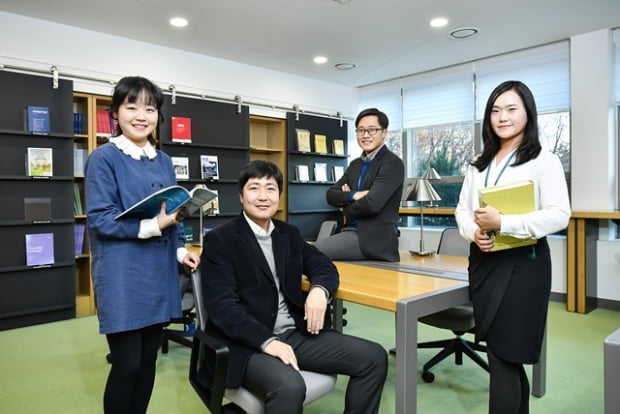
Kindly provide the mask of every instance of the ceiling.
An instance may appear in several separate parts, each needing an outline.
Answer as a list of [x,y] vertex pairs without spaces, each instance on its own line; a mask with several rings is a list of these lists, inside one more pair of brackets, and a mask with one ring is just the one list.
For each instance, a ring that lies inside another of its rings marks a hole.
[[[1,0],[0,10],[111,34],[224,59],[349,86],[361,86],[389,79],[568,38],[574,35],[606,28],[620,27],[620,1],[613,0],[349,0],[126,0]],[[472,26],[479,30],[478,34],[466,40],[454,40],[448,37],[451,30]],[[190,25],[181,29],[168,25],[169,18],[177,15],[187,18]],[[448,25],[438,29],[429,26],[430,19],[439,16],[448,18]],[[338,70],[333,66],[338,63],[354,63],[356,67],[349,70]],[[312,60],[316,54],[328,57],[327,64],[315,65]]]

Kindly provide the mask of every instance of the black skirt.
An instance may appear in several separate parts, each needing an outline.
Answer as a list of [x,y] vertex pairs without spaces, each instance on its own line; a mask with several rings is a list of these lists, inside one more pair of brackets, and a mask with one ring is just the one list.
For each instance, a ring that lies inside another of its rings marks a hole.
[[476,341],[485,341],[488,347],[495,355],[509,362],[531,364],[538,362],[546,324],[548,303],[551,285],[551,258],[546,238],[542,238],[534,245],[488,253],[481,252],[475,243],[471,243],[468,269],[469,273],[470,290],[474,307],[476,326]]

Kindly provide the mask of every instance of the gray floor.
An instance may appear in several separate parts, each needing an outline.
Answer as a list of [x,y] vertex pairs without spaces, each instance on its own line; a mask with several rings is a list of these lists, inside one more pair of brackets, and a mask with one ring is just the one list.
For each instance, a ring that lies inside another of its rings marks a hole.
[[[0,413],[64,413],[102,413],[101,398],[108,368],[105,358],[107,348],[104,337],[98,334],[98,325],[95,316],[0,332]],[[543,398],[531,397],[531,414],[556,413],[603,414],[603,342],[605,337],[620,327],[620,312],[597,309],[586,315],[566,312],[563,304],[551,302],[549,318],[549,346],[547,392]],[[433,370],[437,378],[433,384],[420,383],[418,390],[418,412],[422,414],[447,413],[486,413],[488,374],[466,359],[461,367],[448,360]],[[159,356],[156,383],[149,410],[149,414],[208,413],[187,381],[188,349],[172,343],[169,354]],[[346,332],[377,340],[388,349],[394,345],[394,314],[352,304],[346,304],[348,311]],[[341,413],[346,379],[340,377],[336,390],[308,407],[304,412],[312,414]],[[394,414],[394,358],[391,366],[382,401],[381,414]],[[421,340],[441,338],[448,336],[446,332],[420,325]],[[420,364],[434,354],[434,350],[419,350]]]

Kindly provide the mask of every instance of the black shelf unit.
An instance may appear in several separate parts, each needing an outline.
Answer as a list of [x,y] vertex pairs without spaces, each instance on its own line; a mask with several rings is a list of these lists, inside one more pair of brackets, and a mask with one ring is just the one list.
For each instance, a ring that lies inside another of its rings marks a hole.
[[[341,214],[339,210],[329,205],[326,200],[326,192],[334,184],[332,172],[334,166],[341,166],[346,169],[348,157],[347,145],[348,127],[347,121],[335,119],[288,112],[287,117],[288,161],[288,222],[298,226],[305,240],[314,240],[323,221],[328,220],[341,221]],[[308,152],[301,152],[297,150],[297,129],[305,129],[310,131],[311,149],[314,151],[314,134],[326,135],[327,139],[327,147],[328,153]],[[328,181],[316,181],[314,175],[314,163],[327,163],[327,175]],[[310,182],[301,182],[296,179],[296,165],[307,165],[310,173]],[[344,155],[337,155],[333,153],[333,139],[344,140]]]
[[[3,98],[0,102],[0,148],[4,160],[0,167],[1,202],[4,208],[0,225],[2,253],[0,257],[0,289],[3,298],[0,302],[0,330],[9,329],[71,318],[75,317],[75,298],[74,223],[72,198],[73,186],[73,121],[72,108],[73,82],[66,80],[58,80],[58,88],[53,88],[53,78],[5,71],[0,71],[0,87],[3,92]],[[54,263],[49,265],[26,266],[25,234],[54,233]],[[52,148],[53,164],[53,176],[42,178],[27,176],[26,157],[28,147]],[[24,130],[25,108],[29,105],[49,107],[50,121],[50,133],[45,135],[34,135]],[[50,216],[26,220],[25,198],[49,198]]]
[[[179,180],[178,184],[190,189],[199,184],[205,184],[218,192],[220,214],[215,216],[203,216],[203,227],[214,227],[237,215],[241,210],[236,183],[240,171],[250,158],[249,127],[249,106],[185,97],[176,97],[174,105],[170,95],[166,95],[162,110],[165,120],[158,130],[159,145],[161,150],[172,156],[189,158],[189,180]],[[191,118],[191,143],[171,142],[171,116]],[[209,181],[201,178],[200,164],[200,155],[218,155],[219,181]],[[186,227],[191,225],[194,243],[200,241],[199,215],[197,214],[185,220]]]

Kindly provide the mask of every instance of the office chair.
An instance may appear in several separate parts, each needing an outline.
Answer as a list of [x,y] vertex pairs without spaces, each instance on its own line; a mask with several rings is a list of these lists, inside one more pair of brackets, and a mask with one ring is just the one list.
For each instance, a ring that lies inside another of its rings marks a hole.
[[337,228],[337,222],[334,220],[325,220],[327,221],[323,221],[320,227],[316,240],[320,240],[328,237],[334,234]]
[[168,353],[169,347],[169,340],[188,347],[193,346],[190,338],[194,335],[196,325],[195,300],[190,277],[191,273],[190,269],[186,266],[179,264],[179,278],[181,297],[182,313],[181,317],[170,320],[170,324],[183,324],[183,330],[171,329],[168,326],[164,328],[162,336],[162,343],[161,350],[163,354]]
[[[466,355],[488,372],[489,370],[488,363],[475,351],[486,352],[486,347],[480,344],[468,341],[462,337],[466,333],[473,333],[475,328],[473,305],[469,303],[419,318],[420,322],[439,328],[452,330],[457,337],[450,339],[419,343],[417,348],[444,348],[424,365],[422,375],[423,380],[429,383],[433,382],[435,377],[429,369],[454,353],[456,365],[462,365],[462,355]],[[469,256],[469,243],[461,237],[457,228],[446,228],[442,233],[437,252],[439,254]]]
[[[199,327],[194,336],[189,371],[189,381],[211,414],[239,413],[264,414],[264,401],[243,386],[233,389],[225,389],[225,381],[229,351],[227,347],[205,331],[206,321],[206,312],[202,295],[200,270],[192,274],[191,278],[196,300],[196,311]],[[300,370],[306,384],[306,397],[304,405],[316,400],[329,392],[334,388],[337,376]],[[199,376],[206,375],[202,372],[204,358],[215,358],[215,364],[211,387],[207,387],[199,380]],[[224,397],[231,402],[224,405]]]

